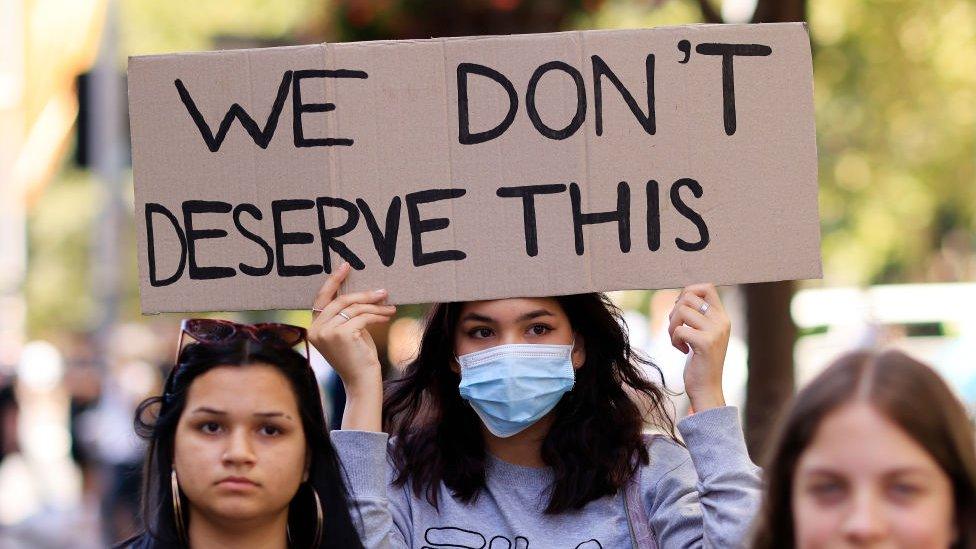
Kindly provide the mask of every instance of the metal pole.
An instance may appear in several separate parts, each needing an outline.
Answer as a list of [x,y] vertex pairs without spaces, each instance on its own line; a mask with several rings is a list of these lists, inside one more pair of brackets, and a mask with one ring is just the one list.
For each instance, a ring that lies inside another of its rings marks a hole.
[[92,171],[104,190],[100,214],[96,219],[93,235],[91,274],[92,290],[98,304],[94,325],[99,357],[107,357],[105,345],[112,328],[117,320],[122,281],[121,273],[120,236],[125,206],[122,195],[124,161],[123,124],[123,94],[118,63],[117,1],[109,0],[106,9],[106,19],[97,58],[90,77],[90,123],[87,136],[90,144]]

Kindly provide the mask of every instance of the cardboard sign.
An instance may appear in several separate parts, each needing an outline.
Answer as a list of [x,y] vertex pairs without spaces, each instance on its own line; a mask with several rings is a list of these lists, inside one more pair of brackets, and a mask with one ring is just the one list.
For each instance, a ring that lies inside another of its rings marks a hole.
[[679,286],[704,280],[720,284],[821,277],[816,153],[809,39],[804,24],[710,25],[634,30],[335,44],[139,57],[129,60],[129,92],[143,312],[308,308],[325,275],[347,260],[354,268],[343,291],[388,288],[391,303],[465,300]]

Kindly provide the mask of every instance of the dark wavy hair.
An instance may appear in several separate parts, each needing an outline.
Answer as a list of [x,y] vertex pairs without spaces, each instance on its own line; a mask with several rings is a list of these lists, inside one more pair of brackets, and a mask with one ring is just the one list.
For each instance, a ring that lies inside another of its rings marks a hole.
[[[666,409],[667,397],[662,376],[659,384],[644,377],[645,368],[661,373],[657,366],[631,349],[621,312],[602,294],[588,294],[555,297],[585,344],[585,361],[576,373],[576,384],[554,408],[555,419],[542,444],[542,460],[553,469],[554,477],[546,513],[553,514],[579,508],[596,499],[616,493],[649,457],[642,433],[646,420],[676,441],[673,419]],[[384,429],[395,436],[390,455],[399,472],[394,483],[400,487],[409,484],[417,497],[424,497],[437,508],[439,486],[442,481],[460,501],[471,502],[485,486],[486,450],[478,417],[458,392],[460,376],[451,369],[454,358],[454,335],[464,303],[436,303],[429,313],[417,358],[405,368],[403,376],[388,383],[383,410]]]
[[[288,380],[296,398],[310,458],[308,481],[303,483],[289,505],[288,522],[293,547],[313,547],[316,518],[313,489],[318,493],[324,513],[322,539],[317,549],[332,549],[361,548],[362,544],[352,521],[343,470],[329,438],[318,385],[305,357],[291,349],[259,343],[250,339],[243,338],[219,345],[190,344],[184,348],[164,388],[164,395],[145,399],[137,409],[135,421],[136,432],[148,443],[143,475],[142,512],[147,531],[120,545],[153,548],[181,547],[176,530],[170,484],[176,428],[184,409],[188,390],[197,377],[216,367],[239,367],[257,364],[272,366]],[[183,504],[184,524],[189,524],[188,506]]]
[[829,414],[846,404],[860,400],[869,404],[878,412],[892,421],[929,453],[949,479],[954,490],[955,518],[959,536],[955,548],[976,549],[976,446],[972,424],[963,406],[945,383],[932,369],[901,352],[890,350],[882,352],[860,351],[844,355],[822,373],[797,395],[790,409],[781,419],[765,460],[765,492],[752,543],[754,549],[790,548],[795,545],[795,527],[792,503],[793,488],[792,482],[799,460],[815,436],[819,426]]

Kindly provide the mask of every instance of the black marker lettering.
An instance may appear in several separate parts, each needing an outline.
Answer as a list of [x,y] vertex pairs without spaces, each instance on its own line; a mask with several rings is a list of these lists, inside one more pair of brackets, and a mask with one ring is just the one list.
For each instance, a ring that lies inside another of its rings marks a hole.
[[201,267],[197,265],[195,241],[203,239],[224,238],[228,233],[222,229],[193,229],[193,215],[208,213],[229,213],[232,207],[229,203],[218,201],[203,201],[193,200],[183,202],[182,206],[188,253],[188,271],[190,280],[207,280],[234,277],[237,273],[233,268],[217,266]]
[[611,82],[621,95],[627,105],[648,135],[655,135],[656,129],[654,83],[655,58],[654,54],[648,54],[645,61],[646,81],[646,93],[648,109],[646,116],[632,95],[604,61],[599,56],[593,55],[592,61],[594,88],[595,121],[596,135],[600,137],[603,133],[603,124],[602,77],[604,76]]
[[679,41],[677,46],[678,50],[684,54],[684,58],[678,62],[680,64],[686,64],[690,59],[691,51],[690,47],[690,43],[687,39],[683,39]]
[[286,212],[290,211],[312,209],[316,204],[311,200],[300,200],[276,200],[272,202],[272,216],[274,225],[276,265],[278,275],[283,277],[310,276],[322,273],[323,269],[322,265],[315,264],[305,265],[289,265],[285,263],[284,250],[285,245],[292,244],[308,244],[314,241],[313,234],[306,232],[284,232],[281,216]]
[[[472,63],[462,63],[457,66],[458,111],[459,123],[459,143],[464,145],[483,143],[502,135],[513,122],[516,115],[518,104],[518,98],[513,85],[504,75],[486,66]],[[493,128],[482,132],[471,133],[469,123],[469,101],[467,81],[468,74],[477,74],[492,79],[503,87],[507,93],[509,101],[509,110],[502,122]]]
[[[582,125],[585,119],[586,105],[585,89],[583,78],[578,70],[565,62],[557,61],[551,61],[538,67],[530,79],[526,94],[526,109],[529,117],[535,127],[543,136],[555,140],[566,139],[575,133]],[[548,127],[541,119],[536,107],[536,92],[538,84],[543,75],[552,70],[560,70],[570,75],[576,87],[577,97],[577,110],[572,120],[565,128],[555,129]]]
[[529,257],[535,257],[538,253],[538,243],[535,204],[534,197],[538,194],[554,194],[564,192],[567,187],[563,184],[552,184],[548,185],[535,185],[515,187],[500,187],[496,192],[498,197],[522,197],[525,241],[526,247],[526,252]]
[[442,200],[459,198],[466,193],[466,189],[432,189],[406,194],[405,199],[407,208],[412,240],[412,253],[414,266],[418,267],[445,261],[456,261],[463,260],[467,255],[461,250],[443,250],[432,252],[423,252],[422,233],[445,229],[449,226],[450,220],[446,218],[421,219],[418,205]]
[[578,256],[584,254],[583,226],[589,224],[596,224],[610,222],[617,222],[619,243],[621,251],[627,253],[630,249],[630,191],[627,182],[619,182],[617,188],[617,209],[609,212],[583,213],[581,209],[581,195],[579,186],[575,182],[570,184],[569,190],[572,204],[575,241],[575,250]]
[[[361,270],[365,268],[364,262],[342,242],[336,238],[348,233],[357,225],[359,218],[359,211],[353,203],[347,200],[330,197],[319,197],[316,202],[324,268],[326,273],[332,273],[331,260],[329,250],[333,250],[354,269]],[[326,222],[325,207],[338,208],[344,210],[347,215],[345,222],[336,227],[328,228]]]
[[262,267],[255,267],[243,263],[239,263],[238,268],[244,274],[250,276],[264,276],[269,274],[272,270],[274,262],[274,255],[273,250],[265,240],[244,227],[241,221],[241,214],[246,212],[259,222],[263,216],[261,212],[255,205],[244,203],[235,207],[233,211],[233,221],[238,231],[246,238],[258,244],[266,254],[266,264]]
[[217,152],[225,138],[235,117],[239,120],[241,124],[257,145],[263,149],[267,148],[275,132],[280,114],[287,96],[290,83],[292,79],[292,71],[286,71],[283,76],[269,116],[263,129],[259,128],[257,124],[247,112],[237,103],[232,104],[220,124],[215,136],[181,80],[177,78],[174,83],[181,99],[192,119],[198,128],[206,144],[211,152]]
[[299,70],[294,73],[292,97],[293,101],[293,123],[294,143],[296,147],[341,146],[349,146],[353,145],[353,140],[348,138],[305,138],[302,123],[302,115],[306,113],[329,112],[337,108],[333,103],[303,103],[301,96],[301,80],[313,78],[348,78],[365,79],[369,77],[365,71],[340,69],[342,70]]
[[680,238],[676,238],[675,242],[678,248],[684,251],[697,251],[705,248],[710,241],[708,229],[702,217],[695,211],[683,202],[680,195],[680,189],[683,187],[688,187],[696,198],[700,198],[703,194],[703,190],[701,186],[696,180],[688,178],[684,178],[676,181],[672,186],[670,190],[670,198],[675,209],[685,217],[694,223],[698,230],[700,237],[698,242],[690,243]]
[[[187,241],[178,220],[170,210],[158,203],[145,203],[145,217],[147,240],[147,249],[150,283],[152,287],[160,287],[170,285],[181,278],[186,262],[187,248]],[[175,230],[180,243],[180,258],[178,266],[174,274],[163,280],[158,280],[155,250],[154,231],[152,217],[154,213],[162,214],[170,221]]]
[[371,234],[376,250],[384,266],[391,266],[395,259],[398,231],[400,221],[401,201],[400,196],[394,196],[387,211],[385,226],[385,232],[380,228],[374,215],[368,204],[361,198],[357,199],[356,203],[361,211]]
[[704,43],[696,45],[696,50],[699,54],[708,55],[722,55],[723,110],[725,130],[727,135],[733,135],[737,128],[735,102],[733,61],[734,56],[769,56],[773,50],[768,46],[757,44],[735,44],[713,43]]
[[647,237],[648,249],[651,251],[657,251],[660,247],[660,237],[661,233],[660,220],[660,209],[659,186],[656,180],[649,180],[646,185],[647,209]]

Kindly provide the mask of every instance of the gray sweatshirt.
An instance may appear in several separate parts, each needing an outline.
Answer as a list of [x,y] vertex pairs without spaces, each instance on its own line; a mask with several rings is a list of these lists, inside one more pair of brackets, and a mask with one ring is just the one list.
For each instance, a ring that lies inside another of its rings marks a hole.
[[[408,486],[396,487],[391,482],[395,472],[387,456],[388,434],[358,431],[332,431],[332,439],[347,474],[352,501],[362,518],[364,546],[368,549],[404,548],[429,549],[601,549],[634,547],[623,492],[592,501],[581,509],[550,516],[544,513],[552,469],[517,466],[489,455],[485,489],[470,504],[457,501],[443,483],[439,488],[439,512],[422,497],[416,497]],[[760,499],[760,472],[747,455],[737,411],[733,406],[704,411],[681,420],[677,425],[688,449],[660,436],[649,441],[650,463],[639,470],[638,486],[654,537],[662,549],[700,547],[732,548],[742,546]]]

